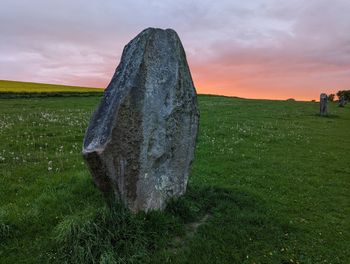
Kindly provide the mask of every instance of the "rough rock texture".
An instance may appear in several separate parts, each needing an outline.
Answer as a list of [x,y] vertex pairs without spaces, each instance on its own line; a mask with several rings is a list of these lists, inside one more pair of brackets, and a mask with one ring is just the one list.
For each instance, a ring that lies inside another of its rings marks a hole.
[[323,93],[320,96],[320,115],[323,116],[327,115],[328,114],[328,110],[327,107],[328,109],[327,103],[328,105],[328,99],[327,94]]
[[106,194],[113,192],[116,198],[122,200],[132,211],[163,209],[170,198],[179,196],[185,193],[191,164],[194,158],[195,146],[198,128],[199,114],[195,89],[180,39],[174,30],[169,29],[165,30],[150,28],[143,31],[125,46],[121,60],[97,110],[94,114],[85,135],[83,146],[83,155],[92,174],[97,187]]

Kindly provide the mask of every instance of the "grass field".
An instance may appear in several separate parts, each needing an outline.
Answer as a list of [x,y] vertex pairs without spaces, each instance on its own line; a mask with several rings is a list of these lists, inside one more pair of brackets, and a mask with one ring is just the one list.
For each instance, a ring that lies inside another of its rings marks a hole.
[[43,97],[57,97],[80,96],[84,97],[89,96],[96,96],[96,94],[102,94],[104,89],[98,88],[81,87],[75,86],[70,86],[51,84],[36,83],[26,82],[10,81],[6,80],[0,80],[0,99],[24,98]]
[[5,80],[0,80],[0,92],[4,92],[27,93],[42,93],[75,92],[101,92],[102,89],[85,87],[71,86],[60,85],[52,84],[34,83],[26,82],[11,81]]
[[90,97],[40,98],[0,100],[0,263],[235,263],[350,263],[350,136],[350,107],[338,108],[335,103],[330,105],[331,116],[324,118],[317,116],[318,104],[310,102],[253,100],[211,96],[198,96],[201,114],[199,139],[187,194],[180,199],[171,202],[165,212],[140,213],[133,215],[120,206],[106,208],[102,196],[94,186],[80,154],[84,131],[92,113],[99,101],[99,95]]

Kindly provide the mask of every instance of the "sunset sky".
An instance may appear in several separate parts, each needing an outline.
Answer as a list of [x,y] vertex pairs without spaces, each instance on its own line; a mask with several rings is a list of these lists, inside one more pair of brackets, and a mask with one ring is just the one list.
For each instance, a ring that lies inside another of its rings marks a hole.
[[198,93],[222,94],[250,98],[259,98],[282,99],[292,98],[303,100],[317,99],[321,92],[335,92],[341,89],[350,89],[350,0],[223,0],[219,1],[161,0],[102,0],[2,0],[0,11],[0,79],[101,87],[106,87],[120,59],[123,46],[142,30],[148,27],[173,28],[177,31],[184,45],[195,84]]

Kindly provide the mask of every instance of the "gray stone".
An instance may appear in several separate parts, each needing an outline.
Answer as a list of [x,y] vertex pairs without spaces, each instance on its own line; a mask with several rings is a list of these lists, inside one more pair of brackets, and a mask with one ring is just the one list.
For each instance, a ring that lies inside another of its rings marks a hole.
[[339,107],[344,107],[346,104],[345,96],[343,94],[339,99]]
[[320,115],[323,116],[327,115],[328,113],[328,98],[327,94],[323,93],[320,96]]
[[164,209],[168,200],[173,197],[177,197],[185,193],[192,160],[193,162],[199,119],[199,115],[196,92],[193,83],[183,47],[177,33],[171,29],[166,30],[150,28],[143,31],[125,46],[120,63],[111,81],[106,90],[98,108],[92,118],[85,135],[83,146],[83,155],[92,174],[96,186],[106,195],[112,193],[113,198],[121,201],[133,211]]

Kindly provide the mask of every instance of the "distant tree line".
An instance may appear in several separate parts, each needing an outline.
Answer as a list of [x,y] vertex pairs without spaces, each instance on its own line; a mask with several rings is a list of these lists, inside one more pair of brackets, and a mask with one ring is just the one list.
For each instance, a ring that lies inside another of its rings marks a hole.
[[329,94],[328,96],[328,100],[332,102],[334,101],[335,94]]
[[335,95],[338,97],[338,100],[341,100],[341,97],[344,96],[345,101],[350,101],[350,90],[342,90],[338,91],[336,94],[329,94],[328,96],[328,100],[330,101],[334,101],[335,97]]
[[338,91],[337,94],[338,99],[339,99],[343,96],[345,97],[343,98],[347,101],[349,101],[350,99],[350,90],[341,90],[343,91]]

